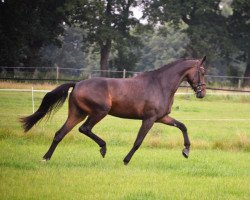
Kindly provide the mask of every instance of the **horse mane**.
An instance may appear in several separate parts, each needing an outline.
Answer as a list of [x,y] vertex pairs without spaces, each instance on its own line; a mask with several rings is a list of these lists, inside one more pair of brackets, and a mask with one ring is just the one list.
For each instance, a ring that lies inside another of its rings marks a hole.
[[174,66],[175,66],[175,65],[188,60],[193,60],[195,59],[186,58],[183,58],[176,60],[165,65],[164,65],[157,69],[153,70],[154,71],[159,71],[164,70],[168,68],[170,68]]
[[154,72],[160,72],[167,69],[172,67],[181,62],[189,60],[193,60],[195,59],[187,58],[182,58],[177,60],[176,60],[160,67],[156,69],[145,71],[141,73],[138,74],[138,76],[141,75],[143,75]]

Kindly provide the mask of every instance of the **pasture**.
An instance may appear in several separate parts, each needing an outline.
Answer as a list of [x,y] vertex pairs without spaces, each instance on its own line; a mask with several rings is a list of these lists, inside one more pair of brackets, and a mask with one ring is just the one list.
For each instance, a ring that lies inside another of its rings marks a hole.
[[[190,157],[186,159],[182,156],[183,142],[181,131],[175,128],[161,124],[155,124],[140,148],[135,154],[128,166],[124,166],[122,160],[132,146],[141,122],[136,120],[121,119],[109,116],[94,128],[94,132],[107,142],[107,153],[104,159],[100,155],[99,148],[95,143],[78,132],[79,125],[72,130],[59,145],[50,161],[46,163],[40,161],[50,145],[55,133],[65,121],[67,114],[67,102],[49,121],[44,120],[25,135],[22,130],[18,118],[32,113],[31,92],[0,91],[0,178],[1,182],[0,189],[0,199],[119,199],[123,200],[158,199],[249,199],[250,193],[250,111],[250,95],[208,95],[202,100],[196,98],[192,95],[176,95],[171,116],[182,122],[187,126],[191,143]],[[39,106],[44,93],[34,93],[35,107]],[[35,86],[35,89],[51,89],[55,86],[47,85]],[[2,83],[0,87],[5,88],[16,87],[10,84]],[[30,84],[17,86],[23,88],[30,88]]]

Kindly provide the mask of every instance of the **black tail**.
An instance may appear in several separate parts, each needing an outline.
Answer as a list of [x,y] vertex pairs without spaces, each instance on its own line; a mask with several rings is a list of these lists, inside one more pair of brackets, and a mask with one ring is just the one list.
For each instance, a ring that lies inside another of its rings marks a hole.
[[62,106],[66,99],[68,95],[68,91],[70,87],[74,87],[75,85],[75,83],[67,83],[59,86],[50,92],[47,93],[44,97],[40,106],[36,112],[29,116],[21,118],[20,120],[23,125],[24,131],[26,132],[30,130],[33,126],[47,114],[50,114],[55,108],[56,110],[58,109]]

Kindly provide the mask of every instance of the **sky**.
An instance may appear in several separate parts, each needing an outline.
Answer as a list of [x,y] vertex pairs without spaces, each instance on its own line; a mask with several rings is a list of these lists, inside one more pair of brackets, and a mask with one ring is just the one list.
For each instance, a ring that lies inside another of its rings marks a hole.
[[141,19],[142,15],[143,17],[142,8],[138,6],[136,7],[131,8],[132,13],[133,12],[135,19],[136,17],[139,21],[140,19],[140,21],[142,24],[146,24],[147,22],[147,20],[145,19]]

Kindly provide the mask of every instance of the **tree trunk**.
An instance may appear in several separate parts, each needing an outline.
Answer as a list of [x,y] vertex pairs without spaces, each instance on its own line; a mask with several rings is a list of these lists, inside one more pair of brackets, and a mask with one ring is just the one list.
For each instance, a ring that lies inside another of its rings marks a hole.
[[[100,62],[101,76],[103,77],[107,77],[108,75],[108,71],[109,67],[108,64],[109,56],[111,48],[111,44],[112,40],[110,36],[109,38],[104,39],[101,43],[100,41],[100,48],[101,52],[100,53],[101,55]],[[107,2],[105,14],[105,18],[104,20],[105,26],[111,28],[111,20],[112,14],[111,16],[112,6],[112,0],[107,0]]]
[[108,61],[111,48],[111,40],[107,40],[105,45],[102,45],[101,48],[101,55],[100,62],[101,76],[104,77],[108,77],[108,70],[109,68]]
[[250,87],[250,62],[248,62],[246,68],[244,75],[243,86],[244,87]]

